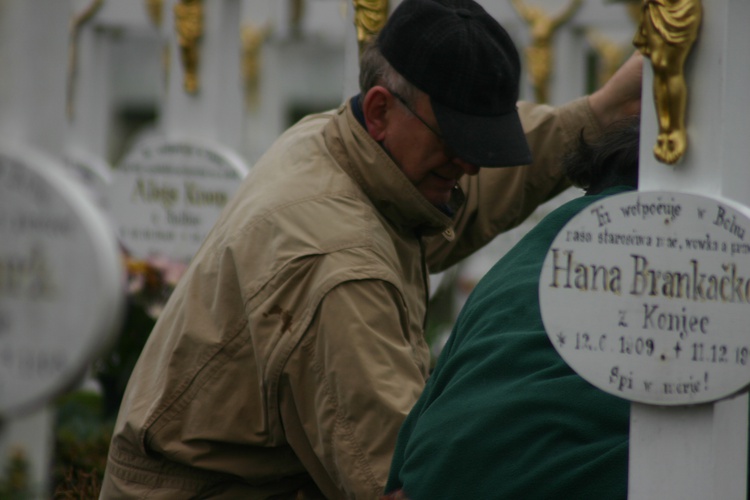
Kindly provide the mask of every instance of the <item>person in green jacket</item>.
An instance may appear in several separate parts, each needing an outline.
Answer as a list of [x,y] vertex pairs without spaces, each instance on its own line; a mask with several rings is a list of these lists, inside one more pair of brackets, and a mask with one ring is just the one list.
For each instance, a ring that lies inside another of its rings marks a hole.
[[586,189],[586,195],[565,204],[547,216],[501,259],[477,285],[460,313],[451,336],[422,395],[401,428],[386,490],[391,498],[427,499],[442,498],[509,499],[626,499],[627,493],[629,402],[601,391],[579,377],[556,352],[543,327],[538,296],[539,278],[546,253],[561,228],[578,213],[596,201],[637,187],[639,127],[637,119],[619,123],[591,143],[584,142],[566,158],[567,174],[573,183]]

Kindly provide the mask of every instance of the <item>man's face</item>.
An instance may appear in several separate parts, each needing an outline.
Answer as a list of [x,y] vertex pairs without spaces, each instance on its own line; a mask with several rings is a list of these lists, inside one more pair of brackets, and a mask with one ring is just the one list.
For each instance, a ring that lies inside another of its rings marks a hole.
[[389,110],[389,116],[382,144],[407,177],[427,200],[435,206],[449,202],[454,187],[463,175],[477,175],[479,167],[463,161],[453,156],[447,149],[442,139],[438,137],[439,129],[428,97],[421,93],[414,102],[405,104],[389,92],[392,100]]

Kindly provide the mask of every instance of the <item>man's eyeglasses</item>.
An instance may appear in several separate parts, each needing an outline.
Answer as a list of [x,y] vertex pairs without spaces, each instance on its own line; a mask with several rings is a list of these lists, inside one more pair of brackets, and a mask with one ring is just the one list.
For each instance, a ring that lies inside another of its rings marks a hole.
[[419,115],[400,94],[388,89],[391,94],[414,116],[428,128],[440,141],[444,143],[444,139],[441,133],[439,132]]

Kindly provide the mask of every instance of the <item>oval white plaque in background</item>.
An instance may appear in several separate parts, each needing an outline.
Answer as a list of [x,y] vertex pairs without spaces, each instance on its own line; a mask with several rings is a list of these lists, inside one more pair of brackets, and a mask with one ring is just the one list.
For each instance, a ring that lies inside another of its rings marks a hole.
[[110,192],[110,205],[121,243],[132,256],[142,259],[158,255],[187,263],[197,251],[227,202],[247,173],[247,167],[237,155],[223,147],[194,140],[169,138],[156,135],[141,140],[113,171],[113,181]]
[[0,153],[0,416],[30,410],[57,395],[80,377],[92,359],[116,335],[122,314],[124,293],[123,270],[114,234],[80,185],[67,176],[62,165],[33,150],[1,148]]
[[715,401],[742,391],[750,382],[750,220],[746,209],[728,201],[675,192],[631,192],[607,198],[586,208],[569,222],[556,237],[546,257],[539,284],[541,313],[549,338],[562,357],[581,377],[604,391],[632,401],[661,405],[685,405]]

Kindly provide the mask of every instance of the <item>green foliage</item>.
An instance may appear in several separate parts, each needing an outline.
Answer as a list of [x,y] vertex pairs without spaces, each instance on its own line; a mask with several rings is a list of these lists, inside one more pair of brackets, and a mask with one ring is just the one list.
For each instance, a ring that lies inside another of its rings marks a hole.
[[94,499],[98,498],[107,458],[109,444],[112,434],[113,420],[103,418],[102,396],[88,391],[78,391],[60,398],[57,403],[55,446],[55,457],[53,470],[54,492],[54,499]]
[[5,500],[30,500],[33,498],[28,471],[28,463],[22,450],[13,450],[4,471],[0,478],[0,499]]
[[108,419],[116,417],[123,394],[130,376],[146,341],[155,323],[155,319],[137,301],[129,299],[123,329],[111,351],[93,363],[93,374],[102,387],[103,395],[102,404],[103,418]]

